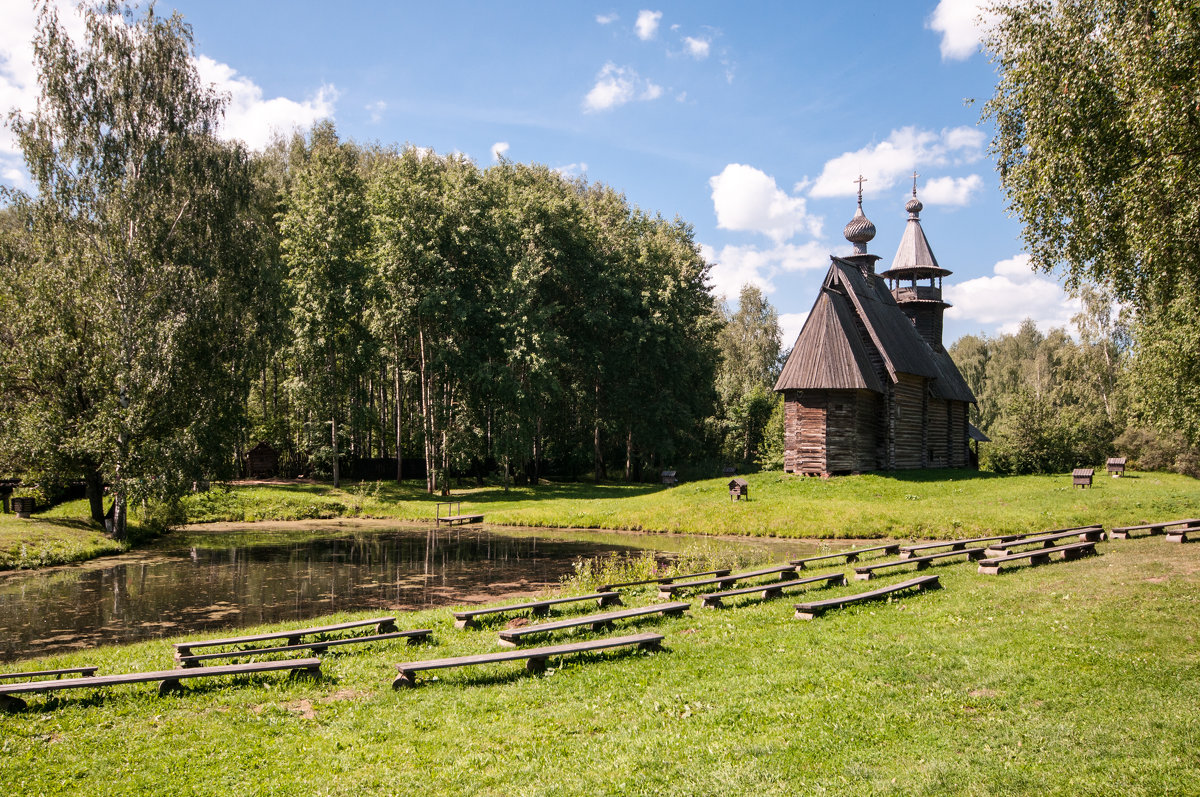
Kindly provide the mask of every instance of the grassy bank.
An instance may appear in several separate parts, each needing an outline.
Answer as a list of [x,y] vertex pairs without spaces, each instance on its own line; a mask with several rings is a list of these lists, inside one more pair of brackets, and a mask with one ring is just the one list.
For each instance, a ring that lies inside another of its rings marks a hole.
[[62,504],[28,519],[20,519],[12,514],[0,514],[0,569],[30,568],[80,561],[121,552],[128,547],[108,538],[101,527],[90,519],[88,503],[84,501],[73,501]]
[[[1120,480],[1099,476],[1090,490],[1073,489],[1067,475],[1003,477],[969,471],[943,470],[843,477],[827,480],[798,478],[774,472],[749,475],[750,501],[730,502],[725,479],[704,480],[669,488],[641,485],[546,484],[505,491],[498,487],[454,489],[454,498],[463,500],[463,512],[481,512],[489,523],[541,527],[625,529],[683,533],[825,538],[923,537],[937,538],[1014,531],[1027,531],[1097,522],[1110,526],[1194,514],[1200,510],[1200,481],[1175,474],[1133,474]],[[437,498],[425,495],[416,483],[379,483],[338,490],[322,485],[241,486],[231,491],[217,490],[188,499],[188,517],[196,522],[300,519],[310,517],[361,516],[432,520]]]
[[[148,684],[35,698],[25,713],[0,717],[0,780],[19,794],[689,794],[982,794],[1135,795],[1200,793],[1200,685],[1195,618],[1200,601],[1200,545],[1168,544],[1161,537],[1100,544],[1101,557],[1020,570],[997,577],[978,576],[970,563],[937,566],[944,590],[835,612],[811,623],[791,619],[791,599],[742,602],[722,611],[694,608],[684,618],[620,626],[619,632],[657,628],[667,633],[665,652],[602,655],[554,662],[543,676],[527,676],[517,664],[449,671],[411,691],[391,691],[395,662],[496,650],[495,629],[456,631],[445,610],[402,616],[403,627],[432,627],[434,643],[416,649],[397,644],[326,655],[321,682],[288,681],[278,676],[191,682],[185,694],[159,699]],[[163,641],[4,665],[5,670],[93,663],[110,672],[168,667],[171,647]],[[861,584],[815,593],[821,597],[863,589]],[[652,600],[648,590],[626,598],[631,606]]]

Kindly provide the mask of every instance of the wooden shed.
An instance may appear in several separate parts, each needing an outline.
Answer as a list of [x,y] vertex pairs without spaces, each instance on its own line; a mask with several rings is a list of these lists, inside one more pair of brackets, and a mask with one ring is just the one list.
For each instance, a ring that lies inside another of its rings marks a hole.
[[1126,469],[1127,457],[1114,457],[1108,459],[1106,464],[1107,472],[1114,477],[1119,477],[1123,475]]
[[668,486],[675,486],[678,484],[677,471],[673,470],[663,470],[661,473],[661,483]]
[[819,293],[776,384],[785,401],[785,472],[813,475],[934,467],[966,467],[972,462],[968,445],[968,408],[976,399],[941,343],[942,315],[948,304],[941,300],[941,279],[952,272],[939,267],[921,227],[915,190],[906,207],[909,213],[907,228],[891,268],[881,276],[874,272],[879,256],[867,253],[865,244],[874,237],[875,227],[863,214],[860,190],[858,211],[843,232],[856,249],[847,257],[834,256]]
[[739,500],[744,497],[748,499],[748,483],[746,479],[739,477],[735,477],[728,483],[731,500]]
[[1094,470],[1093,468],[1075,468],[1072,473],[1073,487],[1087,488],[1092,485]]
[[277,475],[278,469],[279,456],[275,449],[265,442],[261,442],[246,454],[246,474],[251,478],[258,478],[271,477]]

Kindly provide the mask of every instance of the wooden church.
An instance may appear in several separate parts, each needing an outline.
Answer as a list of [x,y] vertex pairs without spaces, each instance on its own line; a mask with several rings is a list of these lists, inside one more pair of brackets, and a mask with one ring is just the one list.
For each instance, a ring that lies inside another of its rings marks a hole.
[[866,251],[877,230],[862,210],[862,181],[859,177],[858,210],[843,232],[855,249],[848,257],[833,256],[818,296],[775,386],[785,399],[785,471],[805,475],[826,475],[864,471],[967,466],[970,462],[968,408],[976,399],[942,344],[942,319],[947,303],[942,300],[942,279],[952,273],[938,265],[922,228],[914,174],[913,196],[906,204],[908,223],[891,267],[878,275],[874,269],[879,257]]

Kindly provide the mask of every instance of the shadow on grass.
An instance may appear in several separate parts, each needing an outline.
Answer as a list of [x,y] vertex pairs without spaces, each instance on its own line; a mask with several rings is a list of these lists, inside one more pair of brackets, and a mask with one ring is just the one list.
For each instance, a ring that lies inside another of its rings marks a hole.
[[1007,478],[1000,474],[963,468],[945,468],[943,469],[924,469],[893,471],[871,471],[870,475],[905,483],[922,483],[952,481],[975,481]]

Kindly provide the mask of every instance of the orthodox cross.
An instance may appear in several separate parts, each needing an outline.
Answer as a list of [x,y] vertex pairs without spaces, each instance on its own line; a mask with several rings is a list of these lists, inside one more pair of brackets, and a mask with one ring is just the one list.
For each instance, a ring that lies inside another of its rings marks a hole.
[[858,179],[851,182],[856,182],[858,185],[858,204],[861,208],[862,200],[862,183],[868,181],[867,178],[863,177],[860,172]]
[[914,169],[913,176],[913,196],[916,197],[917,187],[917,180],[918,174]]

